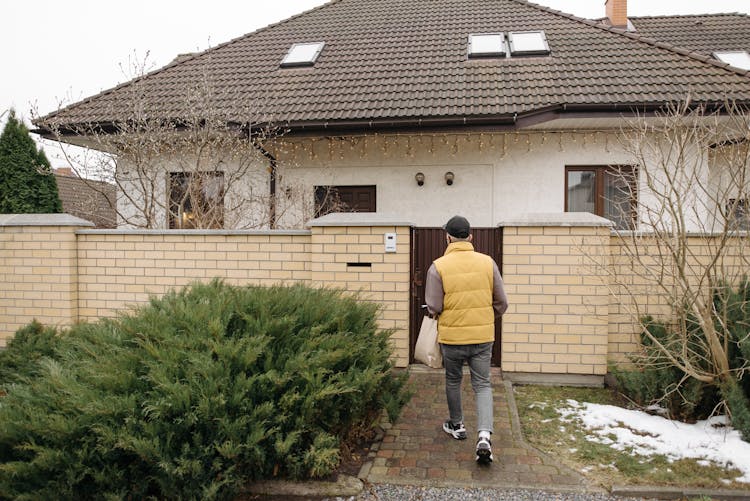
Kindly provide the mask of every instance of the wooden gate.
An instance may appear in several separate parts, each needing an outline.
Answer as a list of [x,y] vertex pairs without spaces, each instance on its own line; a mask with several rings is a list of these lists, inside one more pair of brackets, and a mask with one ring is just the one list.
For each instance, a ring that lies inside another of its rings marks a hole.
[[[441,228],[412,228],[411,275],[410,334],[410,363],[414,362],[413,356],[415,343],[424,314],[421,306],[425,304],[424,294],[426,273],[434,260],[443,255],[447,245],[445,239],[445,231]],[[492,256],[502,271],[502,228],[472,228],[473,242],[476,251]],[[497,320],[495,324],[496,333],[492,359],[492,366],[501,366],[501,321]]]

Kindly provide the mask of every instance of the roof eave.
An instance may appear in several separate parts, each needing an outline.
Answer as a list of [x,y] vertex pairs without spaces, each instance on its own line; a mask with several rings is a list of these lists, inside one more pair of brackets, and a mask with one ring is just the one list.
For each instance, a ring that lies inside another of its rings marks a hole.
[[[476,115],[417,117],[385,117],[374,119],[328,120],[300,120],[278,121],[271,123],[253,123],[251,130],[281,129],[288,135],[300,136],[329,135],[344,135],[358,133],[419,131],[423,133],[451,129],[497,131],[508,131],[517,130],[563,118],[606,118],[651,117],[664,112],[676,103],[666,102],[616,103],[565,103],[536,109],[521,113],[486,115]],[[105,134],[117,132],[117,122],[108,121],[94,124],[62,126],[54,132],[49,128],[41,125],[32,132],[44,138],[65,142],[70,139],[83,136],[79,131],[86,130],[96,130]],[[717,101],[697,101],[692,105],[704,107],[707,112],[719,112],[726,107],[726,103]],[[750,107],[750,101],[733,103]]]
[[[395,118],[386,118],[375,120],[287,121],[281,125],[289,134],[297,136],[318,135],[322,132],[342,135],[354,133],[400,131],[404,132],[418,130],[422,132],[459,128],[480,131],[508,131],[517,130],[563,118],[599,118],[652,117],[669,109],[674,103],[670,102],[646,103],[578,104],[563,104],[542,108],[519,114],[434,117],[410,118],[399,119]],[[727,104],[723,102],[696,102],[694,106],[704,106],[708,112],[721,111]],[[737,103],[750,107],[750,102]]]

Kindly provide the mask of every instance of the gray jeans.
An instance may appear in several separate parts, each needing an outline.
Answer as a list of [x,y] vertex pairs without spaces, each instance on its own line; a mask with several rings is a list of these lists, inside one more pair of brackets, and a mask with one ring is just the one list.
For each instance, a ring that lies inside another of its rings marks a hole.
[[479,344],[461,345],[451,345],[441,344],[446,380],[445,387],[451,422],[455,424],[463,422],[463,415],[461,397],[461,386],[464,361],[468,362],[471,378],[471,383],[475,396],[478,416],[477,431],[486,431],[493,432],[493,397],[490,376],[490,366],[493,342]]

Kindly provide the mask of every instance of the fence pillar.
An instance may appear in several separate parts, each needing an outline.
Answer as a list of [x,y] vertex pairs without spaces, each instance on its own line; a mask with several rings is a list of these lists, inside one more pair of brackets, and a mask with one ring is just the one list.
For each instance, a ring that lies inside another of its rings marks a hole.
[[[311,280],[314,285],[340,288],[353,293],[359,293],[363,299],[379,303],[382,308],[378,321],[381,328],[395,330],[393,337],[395,362],[398,367],[407,367],[409,359],[409,304],[410,282],[410,224],[402,219],[374,213],[335,213],[318,218],[308,223],[312,230],[311,245]],[[392,246],[386,250],[386,236]]]
[[533,214],[526,217],[503,222],[503,275],[511,307],[503,318],[502,359],[503,370],[511,377],[528,373],[548,375],[560,375],[563,382],[570,375],[604,376],[607,371],[609,292],[606,269],[609,259],[610,221],[588,213],[563,213],[559,214]]
[[71,325],[78,320],[77,305],[78,282],[77,273],[77,245],[75,231],[80,228],[93,227],[93,223],[65,214],[21,214],[17,215],[0,215],[0,305],[0,345],[4,346],[17,329],[36,319],[46,325]]

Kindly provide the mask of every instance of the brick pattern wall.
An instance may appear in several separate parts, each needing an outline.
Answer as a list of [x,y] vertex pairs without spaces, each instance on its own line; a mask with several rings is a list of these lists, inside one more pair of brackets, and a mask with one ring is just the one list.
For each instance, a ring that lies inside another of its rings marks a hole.
[[78,235],[79,273],[79,315],[81,320],[94,320],[101,317],[110,317],[127,305],[146,302],[151,294],[162,294],[173,288],[179,288],[195,280],[207,281],[217,277],[224,279],[229,283],[267,285],[283,282],[310,281],[310,232],[272,234],[269,232],[221,234],[146,232],[111,232],[83,231]]
[[63,226],[5,226],[0,229],[0,321],[0,345],[4,347],[10,334],[35,319],[47,325],[68,325],[77,319],[77,248],[74,228]]
[[[611,240],[612,287],[613,291],[609,311],[609,337],[608,358],[614,362],[625,362],[628,354],[636,352],[639,348],[639,327],[635,320],[640,316],[651,315],[658,318],[669,315],[670,307],[666,297],[653,285],[653,281],[645,269],[634,268],[630,257],[623,244],[623,238],[614,235]],[[649,238],[640,238],[639,246],[644,257],[659,254]]]
[[[91,321],[104,317],[112,317],[129,306],[147,303],[149,295],[158,295],[196,280],[206,281],[218,277],[231,283],[265,285],[302,282],[318,286],[335,287],[360,294],[363,300],[373,301],[383,305],[378,322],[381,327],[394,330],[395,363],[402,367],[408,364],[410,257],[410,231],[408,226],[334,226],[316,226],[310,231],[266,232],[192,232],[76,230],[72,227],[43,227],[7,226],[0,234],[0,275],[3,285],[0,298],[0,347],[19,328],[36,318],[49,325],[69,325],[78,320]],[[384,233],[397,233],[397,253],[385,253]]]
[[[638,351],[640,343],[640,328],[636,320],[646,314],[662,320],[670,317],[673,295],[669,288],[675,273],[669,266],[662,266],[666,259],[657,256],[669,256],[668,249],[659,246],[653,237],[639,235],[627,236],[612,236],[610,246],[612,275],[610,281],[613,292],[609,309],[609,341],[608,354],[610,361],[620,363],[627,360],[628,355]],[[695,287],[698,277],[718,253],[724,258],[717,260],[716,276],[737,280],[750,272],[750,251],[747,246],[747,235],[728,240],[722,252],[718,251],[719,237],[710,235],[695,235],[687,238],[689,273]],[[639,259],[633,259],[634,245],[638,248]],[[660,281],[665,287],[657,286]]]
[[[156,232],[80,230],[80,226],[0,225],[0,347],[14,331],[36,318],[47,325],[68,325],[76,321],[110,317],[130,304],[144,303],[151,294],[160,294],[193,281],[219,277],[236,284],[269,284],[298,282],[341,288],[383,305],[379,320],[382,328],[394,329],[395,363],[403,368],[409,361],[410,228],[407,224],[363,225],[342,223],[314,225],[310,231],[282,232]],[[511,305],[503,320],[503,368],[504,372],[605,375],[608,361],[620,361],[638,348],[638,332],[629,291],[643,308],[638,312],[665,316],[669,311],[669,300],[653,286],[651,274],[633,270],[619,238],[610,235],[609,227],[568,224],[531,225],[519,224],[504,227],[504,280]],[[734,252],[723,263],[730,274],[748,270],[744,240],[736,240]],[[694,237],[689,242],[696,263],[711,256],[712,238]],[[396,233],[396,253],[384,252],[384,234]],[[641,243],[647,254],[657,255],[646,239]],[[612,273],[629,285],[618,288]],[[593,263],[605,263],[605,269]]]
[[606,374],[609,296],[607,286],[589,256],[607,259],[610,231],[606,226],[593,227],[519,226],[504,228],[503,243],[503,276],[511,307],[503,317],[502,360],[503,371],[512,372],[600,375]]
[[627,0],[606,0],[605,7],[605,11],[607,18],[609,18],[611,25],[617,27],[623,27],[627,26]]
[[[380,314],[379,321],[381,327],[396,330],[391,339],[395,348],[397,367],[408,366],[409,341],[410,237],[410,229],[404,226],[321,226],[313,228],[311,259],[312,263],[311,278],[313,284],[331,286],[359,292],[363,299],[380,303],[383,307]],[[397,253],[384,253],[384,233],[396,233]]]

